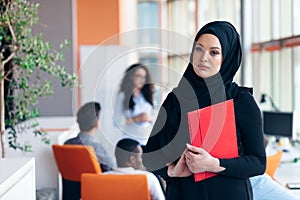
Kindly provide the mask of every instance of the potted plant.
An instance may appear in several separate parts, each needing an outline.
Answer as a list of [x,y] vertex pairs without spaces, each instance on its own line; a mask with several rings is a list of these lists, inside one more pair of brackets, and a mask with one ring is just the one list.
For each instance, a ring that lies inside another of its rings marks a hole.
[[[49,95],[53,93],[52,85],[50,80],[45,80],[44,76],[54,76],[60,81],[62,86],[74,87],[76,84],[76,79],[75,75],[71,74],[66,71],[66,67],[60,65],[58,62],[63,60],[62,49],[69,44],[67,40],[60,44],[60,50],[54,50],[49,42],[43,40],[43,35],[39,34],[33,35],[32,30],[33,26],[37,23],[39,19],[38,14],[39,4],[35,3],[31,3],[26,0],[0,0],[0,129],[1,137],[2,157],[5,157],[5,153],[6,143],[5,139],[8,138],[9,147],[25,151],[29,148],[21,144],[17,141],[19,130],[17,124],[39,116],[39,113],[36,107],[39,98]],[[41,135],[44,142],[49,142],[42,131],[35,130],[33,134]],[[25,124],[26,127],[36,127],[38,123]]]

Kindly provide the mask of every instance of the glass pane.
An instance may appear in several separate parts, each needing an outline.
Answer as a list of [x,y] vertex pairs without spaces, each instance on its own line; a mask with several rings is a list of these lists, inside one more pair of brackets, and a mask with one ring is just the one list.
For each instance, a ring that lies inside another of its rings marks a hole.
[[159,27],[159,7],[157,2],[139,2],[138,5],[138,15],[137,19],[138,23],[137,24],[138,28],[148,28],[146,29],[140,29],[138,34],[138,38],[139,44],[159,44],[159,34],[157,30],[158,29],[150,29],[155,27],[155,28]]
[[294,33],[293,31],[294,35],[299,35],[300,33],[300,11],[299,13],[300,7],[300,0],[294,0],[293,3],[293,22],[294,28],[293,26]]
[[240,30],[240,1],[238,0],[225,0],[227,1],[221,0],[199,0],[198,3],[198,27],[200,28],[207,23],[214,20],[225,20],[230,22],[235,26],[237,30]]
[[273,101],[277,108],[279,104],[280,93],[279,89],[280,75],[280,53],[279,51],[275,51],[273,52],[272,53],[272,64],[271,62],[272,69],[272,73],[270,74],[272,78],[272,90],[270,95],[272,95]]
[[253,36],[252,41],[256,43],[260,41],[260,33],[259,35],[260,25],[259,27],[260,16],[258,12],[257,12],[259,9],[259,4],[260,0],[253,0],[252,3],[252,29],[253,31],[252,38]]
[[[262,52],[260,56],[259,68],[259,72],[260,81],[259,79],[260,85],[260,89],[261,93],[265,93],[268,95],[272,96],[272,78],[271,59],[271,53],[269,52]],[[270,106],[270,104],[266,104],[268,105],[264,105],[264,108],[270,110],[268,109],[272,109]]]
[[[280,37],[288,37],[292,35],[292,0],[280,0],[280,33],[281,31]],[[298,13],[299,11],[299,7],[297,11]]]
[[[294,108],[296,115],[297,120],[298,118],[298,122],[299,122],[300,118],[300,84],[300,80],[298,76],[299,76],[300,72],[300,47],[296,47],[295,49],[294,47],[294,90],[293,88],[294,94],[294,100],[295,104]],[[299,123],[296,123],[296,127],[297,133],[300,133],[300,123]],[[298,139],[300,139],[300,135],[298,135]]]
[[279,106],[280,110],[285,111],[291,111],[292,109],[292,101],[293,103],[292,96],[292,75],[293,77],[292,70],[292,53],[291,48],[285,48],[280,51],[280,52],[279,75],[280,73],[279,88],[279,92],[280,90],[279,97],[280,97]]
[[199,0],[198,3],[198,27],[200,28],[210,21],[211,21],[218,18],[218,1],[216,0]]
[[169,84],[168,84],[172,89],[172,87],[176,87],[184,72],[188,64],[189,56],[181,56],[177,55],[175,56],[171,56],[169,59],[169,61],[171,69],[169,75]]
[[195,1],[193,0],[187,0],[183,1],[171,1],[168,3],[169,21],[169,27],[170,29],[182,34],[189,36],[194,36],[195,32]]
[[231,22],[236,28],[238,31],[240,28],[240,1],[238,0],[229,0],[223,1],[225,0],[219,0],[218,6],[219,15],[219,19],[221,20],[225,20]]
[[272,0],[272,18],[271,16],[272,22],[272,39],[279,39],[280,35],[280,17],[279,19],[280,15],[280,1],[278,0]]
[[256,52],[254,53],[252,53],[252,69],[253,73],[252,77],[253,79],[253,83],[254,93],[255,99],[259,102],[261,94],[260,82],[260,67],[259,63],[260,57],[260,53]]
[[271,0],[262,0],[264,1],[259,1],[259,30],[258,35],[259,33],[259,39],[261,42],[269,40],[271,40]]

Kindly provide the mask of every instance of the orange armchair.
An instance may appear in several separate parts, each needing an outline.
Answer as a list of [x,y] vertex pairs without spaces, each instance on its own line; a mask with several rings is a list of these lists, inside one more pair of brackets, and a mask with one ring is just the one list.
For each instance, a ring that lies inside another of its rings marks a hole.
[[283,152],[281,149],[280,152],[279,150],[276,154],[269,156],[267,156],[266,171],[266,173],[272,177],[274,180],[274,175],[281,161],[281,159]]
[[102,172],[99,164],[94,150],[92,146],[74,145],[63,145],[53,144],[52,147],[54,155],[58,169],[61,174],[62,178],[62,195],[63,199],[72,199],[76,200],[81,198],[80,190],[81,186],[80,182],[82,173],[97,173],[97,174]]
[[150,195],[148,187],[147,176],[142,174],[100,174],[93,174],[83,173],[81,180],[81,188],[82,200],[95,200],[99,199],[104,200],[120,199],[129,200],[150,200]]

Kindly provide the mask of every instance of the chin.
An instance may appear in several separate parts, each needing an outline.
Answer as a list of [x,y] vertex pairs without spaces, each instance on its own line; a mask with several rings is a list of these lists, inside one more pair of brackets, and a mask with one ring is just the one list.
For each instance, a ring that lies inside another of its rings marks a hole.
[[196,75],[202,78],[205,78],[210,77],[205,73],[204,73],[201,71],[196,71],[195,69],[195,73],[198,74]]

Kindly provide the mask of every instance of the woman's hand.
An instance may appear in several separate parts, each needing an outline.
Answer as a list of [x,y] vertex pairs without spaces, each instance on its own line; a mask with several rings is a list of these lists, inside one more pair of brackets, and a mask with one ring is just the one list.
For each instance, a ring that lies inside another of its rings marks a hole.
[[191,172],[193,173],[206,172],[204,171],[212,172],[216,173],[225,170],[225,168],[220,166],[220,164],[219,159],[212,156],[205,150],[202,148],[197,147],[187,144],[187,150],[186,150],[184,155],[185,155],[186,164]]
[[151,121],[151,117],[146,113],[142,113],[138,115],[132,118],[131,117],[131,121],[136,122],[146,122]]
[[167,170],[168,176],[173,177],[186,177],[191,175],[192,173],[189,169],[186,163],[185,158],[185,154],[187,150],[185,150],[181,156],[179,160],[176,164],[168,164],[168,172]]
[[126,124],[128,125],[132,123],[141,122],[147,122],[151,121],[151,117],[146,113],[142,113],[134,117],[130,118],[127,119]]

